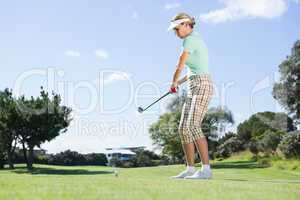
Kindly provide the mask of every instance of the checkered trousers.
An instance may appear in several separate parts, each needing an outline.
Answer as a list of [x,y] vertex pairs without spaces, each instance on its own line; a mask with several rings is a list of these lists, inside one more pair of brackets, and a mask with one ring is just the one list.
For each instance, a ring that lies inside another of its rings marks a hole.
[[188,81],[188,89],[187,98],[184,103],[181,114],[181,117],[179,125],[179,132],[182,143],[186,144],[187,143],[191,143],[200,138],[205,136],[201,128],[202,122],[206,112],[208,108],[209,103],[212,98],[213,94],[213,84],[212,79],[210,74],[201,74],[199,75],[193,75],[189,76]]

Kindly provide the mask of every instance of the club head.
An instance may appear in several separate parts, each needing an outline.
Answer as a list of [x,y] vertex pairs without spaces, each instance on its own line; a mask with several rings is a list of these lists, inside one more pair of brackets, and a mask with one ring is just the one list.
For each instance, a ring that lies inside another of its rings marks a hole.
[[145,110],[141,107],[138,107],[138,112],[141,113]]

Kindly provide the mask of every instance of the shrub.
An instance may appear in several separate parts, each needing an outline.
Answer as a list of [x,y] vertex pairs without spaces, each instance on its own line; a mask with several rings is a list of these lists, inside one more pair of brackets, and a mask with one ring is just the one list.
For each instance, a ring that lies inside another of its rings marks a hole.
[[274,154],[275,151],[282,138],[285,133],[280,131],[276,131],[268,130],[266,131],[265,131],[262,138],[259,142],[259,146],[262,152],[269,153],[267,154],[271,153]]
[[26,162],[24,156],[23,151],[20,149],[16,149],[13,156],[14,158],[14,162],[15,164],[24,163]]
[[135,158],[134,158],[130,160],[121,160],[115,157],[111,158],[109,162],[109,166],[116,167],[122,167],[126,168],[137,167],[136,160]]
[[293,131],[295,132],[290,132],[285,135],[282,139],[279,145],[278,146],[279,149],[283,154],[285,158],[300,158],[300,131]]
[[3,169],[4,167],[5,162],[4,153],[0,151],[0,169]]
[[98,153],[89,153],[91,154],[86,154],[84,155],[86,162],[85,164],[88,165],[106,165],[107,161],[107,159],[105,155],[106,154]]
[[230,157],[231,153],[228,147],[223,144],[221,145],[217,148],[217,152],[215,153],[215,157],[218,158],[226,158]]
[[236,137],[238,135],[232,132],[227,132],[229,133],[225,133],[225,135],[221,137],[218,141],[219,144],[221,145],[222,144],[229,139],[233,137]]
[[140,153],[142,154],[138,154],[137,157],[137,166],[141,167],[152,166],[153,166],[153,163],[149,156],[146,154]]
[[141,151],[136,151],[136,166],[141,167],[154,166],[158,166],[156,165],[160,164],[159,160],[162,159],[160,156],[153,152],[148,150],[139,150]]
[[218,158],[223,157],[221,158],[226,158],[231,156],[232,153],[240,151],[244,149],[242,142],[240,141],[238,137],[234,136],[228,139],[222,144],[217,148],[217,153],[214,155]]
[[126,161],[122,161],[121,163],[122,167],[129,168],[136,167],[136,161],[134,160],[130,160]]
[[172,163],[169,157],[165,155],[162,155],[160,160],[159,165],[168,165],[172,164]]
[[249,149],[252,154],[257,155],[259,153],[259,149],[257,141],[251,140],[253,141],[250,141],[248,145]]
[[237,152],[243,150],[242,142],[236,137],[232,137],[226,141],[225,142],[224,144],[229,146],[229,148],[231,152],[232,153]]
[[52,154],[46,157],[39,158],[42,159],[38,162],[45,162],[45,158],[46,159],[48,160],[48,164],[61,165],[106,165],[107,161],[106,156],[103,154],[98,154],[94,153],[90,154],[81,154],[75,151],[72,151],[68,150],[54,155]]
[[66,165],[70,166],[75,165],[79,165],[86,161],[85,160],[84,156],[75,151],[67,150],[66,151],[53,155],[52,154],[49,158],[49,164],[60,165]]
[[110,167],[111,166],[120,167],[127,167],[125,168],[132,167],[141,167],[156,166],[162,164],[170,164],[169,158],[167,156],[163,156],[161,157],[153,152],[152,152],[148,150],[137,150],[136,152],[135,150],[136,156],[131,158],[129,159],[131,160],[120,160],[119,158],[115,157],[111,158],[109,162]]
[[48,164],[49,160],[49,159],[47,155],[38,155],[34,157],[34,162],[38,164]]
[[262,158],[258,160],[258,166],[261,167],[270,167],[271,166],[271,162],[270,158]]

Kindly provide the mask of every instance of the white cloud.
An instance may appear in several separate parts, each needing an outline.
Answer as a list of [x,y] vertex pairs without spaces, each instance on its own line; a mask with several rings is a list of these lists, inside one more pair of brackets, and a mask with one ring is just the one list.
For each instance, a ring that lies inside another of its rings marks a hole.
[[98,85],[102,83],[105,85],[107,85],[115,82],[120,81],[128,80],[132,74],[130,74],[125,72],[119,71],[121,72],[115,72],[111,73],[108,75],[104,76],[103,81],[103,83],[101,79],[100,81],[100,78],[96,78],[93,82],[97,85]]
[[113,73],[108,76],[104,79],[104,83],[105,85],[116,81],[128,80],[128,77],[129,79],[130,74],[123,72],[115,72],[117,73]]
[[200,20],[210,23],[220,23],[228,21],[233,21],[245,18],[264,18],[269,19],[281,16],[287,9],[287,0],[220,0],[221,3],[225,4],[224,8],[212,11],[208,13],[200,15]]
[[181,4],[179,3],[167,3],[169,4],[165,4],[165,9],[168,10],[176,8],[181,7]]
[[96,57],[98,57],[100,59],[105,60],[103,59],[108,59],[109,57],[108,53],[104,50],[102,49],[97,49],[95,52]]
[[79,57],[80,55],[81,54],[77,51],[73,50],[69,50],[65,52],[65,55],[68,56],[75,57]]
[[131,16],[132,19],[137,20],[139,17],[139,13],[136,11],[134,11]]

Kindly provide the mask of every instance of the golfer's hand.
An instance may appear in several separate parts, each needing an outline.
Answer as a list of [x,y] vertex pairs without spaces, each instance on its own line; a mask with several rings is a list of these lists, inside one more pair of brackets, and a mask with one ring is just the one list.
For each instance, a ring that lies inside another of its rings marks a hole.
[[177,93],[179,88],[178,87],[178,83],[174,82],[173,82],[171,86],[169,91],[172,93]]

